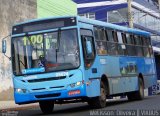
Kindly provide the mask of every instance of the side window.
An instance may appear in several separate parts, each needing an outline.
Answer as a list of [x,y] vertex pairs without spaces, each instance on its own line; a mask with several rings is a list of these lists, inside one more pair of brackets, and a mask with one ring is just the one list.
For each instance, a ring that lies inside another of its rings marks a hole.
[[152,50],[150,53],[150,47],[152,49],[150,45],[149,38],[143,37],[141,37],[141,38],[143,42],[143,49],[144,57],[150,57],[152,53]]
[[96,40],[96,48],[97,54],[102,55],[107,54],[107,45],[106,34],[104,29],[99,27],[94,27],[94,31]]
[[95,48],[93,35],[91,30],[81,29],[81,36],[83,51],[85,66],[87,68],[89,68],[92,64],[94,60],[95,56]]
[[122,33],[122,40],[124,44],[123,48],[124,54],[125,55],[129,54],[127,52],[127,47],[126,43],[127,45],[126,34],[124,33]]
[[94,30],[95,40],[99,40],[99,31],[97,27],[94,27]]
[[154,55],[152,47],[149,47],[150,57],[153,57]]
[[124,51],[126,48],[123,42],[123,34],[121,32],[117,32],[118,44],[118,51],[119,55],[124,55]]
[[112,31],[113,35],[114,42],[118,42],[117,33],[116,31]]
[[133,39],[133,35],[126,33],[126,44],[127,54],[130,56],[135,56],[136,55],[135,50],[134,42]]
[[96,41],[96,49],[98,54],[101,55],[107,54],[107,42],[100,41]]
[[142,42],[140,36],[136,35],[134,35],[135,44],[138,45],[142,45]]
[[143,46],[149,46],[147,39],[147,38],[142,36],[141,38],[143,43],[142,42]]
[[93,39],[93,37],[91,36],[83,36],[83,45],[85,46],[83,46],[85,49],[85,58],[88,59],[93,59],[95,54],[94,53],[94,49],[93,42],[94,44]]
[[126,37],[126,34],[124,33],[122,33],[122,39],[123,43],[127,44],[125,43],[127,43]]
[[106,30],[108,41],[113,42],[114,42],[113,31],[111,30]]
[[154,55],[153,50],[151,44],[151,38],[149,37],[147,37],[149,47],[150,57],[153,57]]
[[113,55],[118,55],[118,46],[117,45],[118,43],[117,40],[118,42],[117,37],[117,32],[109,29],[107,30],[106,30],[108,41],[107,42],[107,46],[108,54]]
[[98,40],[106,40],[106,38],[105,29],[104,29],[101,27],[94,27],[95,39]]
[[147,42],[146,42],[148,46],[151,46],[151,38],[150,37],[146,37]]
[[126,34],[126,43],[129,44],[133,44],[132,39],[130,34]]
[[143,56],[143,52],[142,41],[140,37],[141,36],[135,35],[134,34],[135,47],[136,52],[137,56]]
[[99,32],[99,36],[100,40],[106,40],[106,38],[105,29],[100,29]]

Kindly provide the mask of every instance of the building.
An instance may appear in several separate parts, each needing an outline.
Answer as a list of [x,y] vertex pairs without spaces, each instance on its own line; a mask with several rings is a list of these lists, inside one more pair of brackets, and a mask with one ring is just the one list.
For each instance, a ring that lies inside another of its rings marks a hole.
[[130,4],[128,4],[127,0],[75,0],[73,1],[77,3],[78,11],[78,15],[82,16],[87,18],[94,19],[106,22],[108,22],[124,26],[129,26],[129,21],[132,20],[133,26],[133,28],[136,28],[147,31],[151,33],[152,44],[154,49],[155,57],[156,64],[157,70],[158,79],[160,80],[160,14],[159,5],[158,1],[160,2],[160,0],[133,0],[131,2],[131,11],[129,11],[130,5]]
[[[27,20],[37,18],[37,5],[35,1],[36,0],[0,0],[0,37],[1,40],[4,36],[5,37],[11,33],[11,28],[13,24],[21,22]],[[0,54],[0,83],[1,81],[0,88],[0,100],[8,100],[13,99],[12,79],[11,74],[11,62],[2,54]],[[10,38],[7,38],[7,55],[10,56]],[[1,49],[1,45],[0,47]]]
[[71,0],[37,0],[37,12],[38,18],[41,18],[55,16],[60,16],[73,15],[77,15],[77,4]]
[[[13,25],[20,22],[37,18],[44,18],[54,16],[74,15],[77,15],[77,4],[70,0],[0,0],[0,39],[4,38],[5,37],[10,34],[12,25]],[[12,83],[11,62],[2,54],[0,54],[0,83],[1,81],[0,88],[0,100],[9,100],[13,99],[13,88]],[[7,55],[10,56],[10,38],[8,38],[7,41]],[[0,48],[1,50],[1,45]]]

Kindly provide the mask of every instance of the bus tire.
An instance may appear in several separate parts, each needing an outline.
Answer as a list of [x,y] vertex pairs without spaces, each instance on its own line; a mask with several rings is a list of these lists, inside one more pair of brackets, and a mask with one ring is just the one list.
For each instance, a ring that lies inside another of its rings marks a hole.
[[130,101],[137,100],[143,100],[144,98],[144,83],[142,78],[138,78],[139,90],[135,92],[132,92],[127,95],[129,101],[130,99]]
[[40,101],[39,104],[41,111],[45,114],[49,114],[53,112],[54,105],[54,101]]
[[100,88],[100,96],[92,98],[88,100],[88,104],[93,108],[104,108],[106,105],[106,88],[104,82],[101,81]]

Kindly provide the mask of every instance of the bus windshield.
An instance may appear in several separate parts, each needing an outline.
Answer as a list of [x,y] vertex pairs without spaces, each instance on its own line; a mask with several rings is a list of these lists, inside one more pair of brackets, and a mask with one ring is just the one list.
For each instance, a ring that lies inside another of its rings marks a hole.
[[79,67],[79,51],[77,35],[77,30],[75,29],[71,29],[67,30],[56,31],[52,32],[44,33],[39,34],[26,36],[13,38],[12,43],[12,47],[13,73],[16,75],[31,74],[47,72],[63,70],[72,69]]

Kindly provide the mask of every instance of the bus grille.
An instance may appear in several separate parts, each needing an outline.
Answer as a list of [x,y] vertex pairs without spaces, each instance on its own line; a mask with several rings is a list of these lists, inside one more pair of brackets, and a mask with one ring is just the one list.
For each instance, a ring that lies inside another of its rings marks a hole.
[[58,77],[45,78],[38,79],[28,80],[29,83],[40,82],[51,81],[56,80],[65,79],[67,77],[65,76],[62,76]]
[[35,95],[36,98],[44,98],[57,97],[61,95],[61,93],[54,93],[56,94],[52,94],[40,95]]
[[[46,88],[34,88],[36,89],[32,89],[32,91],[36,91],[47,90]],[[55,89],[62,88],[65,86],[56,86],[52,87],[48,87],[51,89]]]

